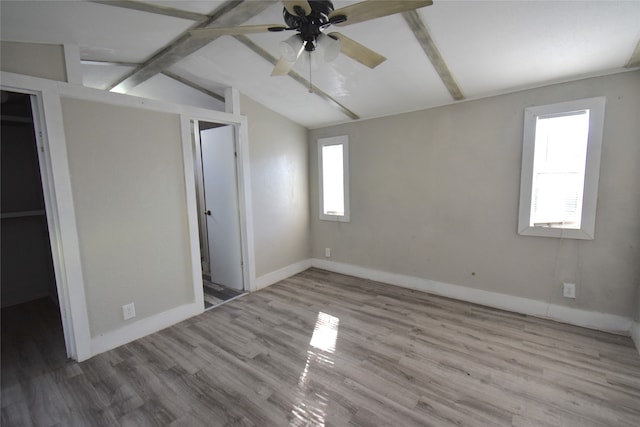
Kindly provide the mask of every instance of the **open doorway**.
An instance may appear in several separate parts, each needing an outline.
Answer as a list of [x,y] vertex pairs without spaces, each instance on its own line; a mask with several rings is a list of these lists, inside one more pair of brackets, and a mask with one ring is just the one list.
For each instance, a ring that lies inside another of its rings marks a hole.
[[204,293],[205,310],[242,295],[245,291],[245,282],[243,254],[238,176],[236,131],[234,126],[194,120],[192,126],[194,146],[198,218]]
[[1,254],[0,269],[2,325],[1,337],[2,359],[2,393],[23,375],[35,375],[57,368],[67,361],[67,357],[54,269],[41,172],[42,168],[34,113],[35,95],[2,90],[1,95],[1,203]]

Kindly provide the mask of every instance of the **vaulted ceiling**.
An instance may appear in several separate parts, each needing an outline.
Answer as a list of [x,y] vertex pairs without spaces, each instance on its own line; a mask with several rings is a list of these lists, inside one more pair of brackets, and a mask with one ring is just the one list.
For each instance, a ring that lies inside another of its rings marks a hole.
[[[416,110],[592,76],[632,70],[640,67],[640,1],[437,1],[428,7],[337,28],[341,33],[386,57],[385,61],[373,70],[344,55],[314,71],[301,59],[288,75],[271,77],[271,72],[280,55],[279,42],[287,38],[290,33],[269,33],[219,37],[212,40],[195,38],[188,32],[194,28],[262,24],[283,24],[281,1],[1,1],[1,40],[79,45],[84,85],[131,94],[171,99],[174,93],[188,91],[194,102],[220,106],[225,87],[232,87],[307,128]],[[359,2],[335,0],[335,9]]]

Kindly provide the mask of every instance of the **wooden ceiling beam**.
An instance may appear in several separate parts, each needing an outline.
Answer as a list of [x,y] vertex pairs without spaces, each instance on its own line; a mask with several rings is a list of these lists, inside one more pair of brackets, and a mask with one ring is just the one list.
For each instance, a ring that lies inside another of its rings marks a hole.
[[120,61],[108,61],[88,59],[81,59],[80,62],[82,65],[86,65],[109,66],[115,66],[132,67],[136,67],[140,65],[140,63]]
[[110,6],[114,6],[167,16],[201,22],[208,20],[208,15],[187,11],[170,7],[131,0],[89,0],[92,2]]
[[[257,15],[273,4],[278,0],[246,1],[242,0],[228,1],[218,8],[210,15],[203,15],[173,8],[136,1],[112,1],[92,0],[93,2],[103,4],[196,21],[194,25],[181,34],[169,44],[158,51],[142,64],[133,64],[136,68],[116,82],[111,85],[110,90],[121,93],[125,93],[157,74],[162,73],[175,80],[224,102],[224,98],[213,92],[175,74],[167,71],[169,67],[194,52],[212,42],[216,38],[196,39],[191,37],[189,31],[198,28],[205,28],[213,25],[217,27],[238,25]],[[290,71],[289,76],[350,118],[356,120],[359,116],[325,92],[294,71]],[[240,35],[235,38],[257,54],[271,63],[275,66],[277,59],[264,49],[245,36]],[[128,65],[131,63],[122,63],[111,61],[112,65]],[[84,63],[96,63],[107,64],[102,61],[88,61]]]
[[[183,77],[166,70],[161,73],[185,85],[201,92],[221,102],[225,102],[225,97],[215,92],[197,84]],[[139,63],[116,61],[108,61],[94,60],[82,59],[80,64],[86,65],[109,66],[117,66],[136,67],[140,65]]]
[[121,93],[125,93],[176,63],[213,41],[213,39],[193,39],[188,31],[197,28],[205,28],[215,23],[218,26],[233,26],[238,25],[259,14],[269,7],[277,2],[277,0],[250,1],[246,0],[229,0],[216,9],[206,20],[196,24],[186,30],[170,43],[159,50],[138,67],[111,85],[110,90]]
[[444,60],[440,52],[431,36],[429,30],[416,10],[402,13],[405,20],[413,32],[427,56],[449,92],[454,100],[461,100],[465,98],[456,81]]

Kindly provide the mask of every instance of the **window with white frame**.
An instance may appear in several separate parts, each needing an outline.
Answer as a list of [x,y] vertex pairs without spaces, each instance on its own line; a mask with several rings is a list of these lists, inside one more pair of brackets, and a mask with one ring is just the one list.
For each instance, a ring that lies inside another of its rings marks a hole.
[[348,173],[348,136],[338,136],[334,137],[318,139],[319,196],[320,214],[320,219],[327,220],[346,222],[350,221]]
[[526,235],[583,239],[594,239],[598,179],[604,117],[605,97],[599,97],[528,108],[525,111],[519,220],[519,234]]

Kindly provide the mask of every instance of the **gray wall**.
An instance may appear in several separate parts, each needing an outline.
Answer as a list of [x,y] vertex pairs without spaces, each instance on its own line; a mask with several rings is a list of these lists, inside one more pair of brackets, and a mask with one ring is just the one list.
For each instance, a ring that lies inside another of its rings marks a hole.
[[248,116],[248,127],[254,224],[256,273],[258,277],[278,270],[300,261],[307,260],[310,254],[309,207],[308,189],[309,185],[307,129],[283,117],[243,95],[240,102],[241,114]]
[[0,44],[0,69],[3,71],[60,81],[67,81],[67,76],[63,46],[61,45],[54,45],[14,42],[2,41]]
[[[62,107],[71,179],[91,333],[94,337],[132,322],[194,301],[188,228],[179,115],[117,106],[90,101],[62,98]],[[137,318],[127,321],[123,320],[121,306],[131,302],[135,302]]]
[[[324,259],[324,247],[331,247],[333,261],[586,309],[631,317],[634,313],[635,290],[640,272],[640,119],[640,72],[630,72],[547,87],[405,114],[314,130],[310,132],[310,184],[312,257]],[[595,241],[584,241],[518,236],[517,227],[524,108],[533,106],[602,95],[607,98]],[[318,220],[317,138],[344,134],[350,137],[351,223],[340,223]],[[577,283],[577,300],[563,299],[561,287],[563,280]]]

